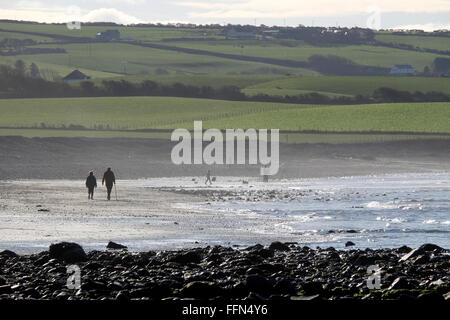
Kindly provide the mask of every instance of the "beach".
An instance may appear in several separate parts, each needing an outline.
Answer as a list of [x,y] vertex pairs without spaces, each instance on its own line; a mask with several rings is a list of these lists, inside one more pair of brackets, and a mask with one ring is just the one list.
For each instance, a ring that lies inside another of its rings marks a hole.
[[[205,185],[205,166],[177,167],[167,161],[167,148],[160,145],[148,146],[136,140],[119,142],[119,152],[110,152],[107,144],[112,141],[100,139],[87,146],[83,139],[43,139],[39,148],[33,139],[4,138],[2,146],[0,192],[0,258],[4,273],[0,277],[0,299],[117,300],[141,299],[148,300],[236,299],[250,301],[333,300],[363,299],[368,300],[443,300],[449,298],[449,204],[450,180],[447,144],[438,145],[410,142],[400,147],[394,143],[351,146],[284,146],[285,155],[279,175],[263,182],[256,166],[214,167],[212,173],[215,180],[212,185]],[[106,201],[106,189],[100,185],[105,156],[118,177],[111,201]],[[81,269],[81,287],[74,291],[66,287],[67,267],[74,264]],[[90,169],[95,171],[99,185],[92,200],[88,200],[84,179]],[[382,271],[381,288],[373,290],[367,285],[368,267],[376,266]],[[125,246],[125,250],[107,249],[109,241]]]

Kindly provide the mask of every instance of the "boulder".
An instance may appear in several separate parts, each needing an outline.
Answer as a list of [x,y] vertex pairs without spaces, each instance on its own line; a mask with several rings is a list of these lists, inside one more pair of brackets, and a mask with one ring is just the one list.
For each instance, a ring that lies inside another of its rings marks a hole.
[[347,241],[345,244],[345,247],[354,246],[355,244],[355,243],[351,241]]
[[398,277],[392,282],[388,289],[388,290],[399,289],[409,289],[410,285],[408,281],[405,277]]
[[245,284],[247,288],[250,292],[254,292],[262,295],[268,297],[273,291],[273,287],[271,282],[266,278],[260,275],[248,275],[246,279]]
[[434,252],[442,252],[444,249],[436,245],[432,244],[425,244],[421,246],[412,250],[403,256],[402,257],[399,261],[401,262],[411,260],[416,257],[429,253]]
[[50,258],[54,258],[60,260],[70,263],[82,262],[87,260],[87,256],[85,252],[81,246],[75,243],[63,242],[59,243],[50,245],[49,252]]
[[109,241],[106,247],[106,248],[111,249],[117,250],[120,249],[127,249],[127,246],[122,245],[111,241]]
[[15,252],[8,250],[3,250],[5,251],[1,251],[0,254],[1,257],[7,257],[9,258],[18,257],[18,256]]
[[201,262],[202,258],[202,256],[197,252],[191,251],[187,251],[189,252],[184,252],[178,253],[168,259],[169,261],[178,263],[183,264],[193,263],[197,264]]
[[281,242],[277,241],[273,242],[272,242],[269,247],[269,250],[278,251],[288,251],[290,250],[289,246]]

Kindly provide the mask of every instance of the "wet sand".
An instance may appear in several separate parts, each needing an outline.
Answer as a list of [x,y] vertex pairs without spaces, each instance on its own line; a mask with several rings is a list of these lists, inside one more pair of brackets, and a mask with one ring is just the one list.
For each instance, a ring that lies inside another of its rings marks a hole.
[[104,249],[108,241],[117,241],[129,246],[131,250],[171,249],[218,244],[230,245],[239,244],[269,243],[276,240],[292,240],[291,236],[264,234],[248,231],[256,225],[271,225],[285,221],[282,217],[265,217],[257,218],[244,214],[237,216],[218,213],[194,211],[189,205],[208,202],[205,196],[152,189],[134,186],[136,181],[118,181],[118,202],[113,194],[112,201],[106,201],[105,188],[97,188],[93,201],[87,199],[87,193],[82,181],[58,180],[0,181],[0,249],[7,249],[22,253],[38,252],[47,248],[52,243],[62,241],[75,241],[89,249]]
[[[205,165],[189,165],[177,166],[171,163],[171,151],[174,144],[167,140],[118,138],[112,139],[88,138],[42,138],[0,137],[0,180],[33,179],[66,179],[77,180],[85,178],[89,170],[95,170],[98,176],[108,167],[112,167],[119,179],[188,176],[203,176],[209,167]],[[351,144],[280,144],[280,170],[275,178],[302,178],[365,175],[396,173],[450,171],[450,139],[441,140],[420,140]],[[216,165],[211,168],[213,175],[226,176],[259,176],[259,166],[253,165]]]

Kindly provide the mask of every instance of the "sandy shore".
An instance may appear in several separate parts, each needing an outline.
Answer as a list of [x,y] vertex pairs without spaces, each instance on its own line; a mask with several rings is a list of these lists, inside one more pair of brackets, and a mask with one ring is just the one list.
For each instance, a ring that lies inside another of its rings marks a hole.
[[193,195],[136,186],[137,181],[118,181],[118,200],[106,201],[104,188],[96,189],[95,201],[88,200],[82,181],[58,180],[25,180],[21,181],[0,181],[0,248],[13,250],[20,253],[36,252],[45,249],[52,243],[62,241],[77,241],[88,249],[104,249],[108,241],[118,241],[127,245],[134,250],[162,249],[167,248],[172,249],[215,244],[240,244],[269,243],[276,240],[292,241],[292,236],[286,235],[273,236],[269,234],[251,232],[258,226],[272,226],[285,221],[283,217],[256,217],[244,214],[237,216],[211,212],[194,211],[189,207],[198,203],[207,203],[206,197],[199,195]]

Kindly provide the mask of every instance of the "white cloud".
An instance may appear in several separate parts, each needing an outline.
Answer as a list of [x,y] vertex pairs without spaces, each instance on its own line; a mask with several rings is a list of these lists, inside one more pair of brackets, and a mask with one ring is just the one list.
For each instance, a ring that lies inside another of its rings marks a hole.
[[86,14],[81,17],[81,22],[114,22],[120,24],[131,24],[143,22],[136,17],[127,14],[114,8],[101,8],[93,10]]
[[144,4],[148,1],[144,0],[92,0],[97,3],[112,5],[114,4],[125,5],[139,5]]
[[5,19],[31,21],[57,23],[62,23],[70,21],[93,22],[114,22],[120,24],[131,24],[143,22],[135,17],[113,8],[103,8],[97,9],[83,13],[81,10],[77,14],[77,7],[55,7],[47,8],[38,6],[35,1],[33,8],[27,7],[23,7],[23,9],[4,9],[0,10],[0,19]]
[[311,17],[356,14],[367,14],[367,9],[375,6],[379,8],[381,12],[405,12],[409,13],[420,12],[424,13],[439,12],[450,12],[450,0],[430,0],[426,1],[418,0],[347,0],[343,1],[329,0],[300,1],[296,0],[253,0],[223,1],[213,2],[203,2],[199,1],[185,2],[174,2],[179,6],[187,7],[193,9],[189,13],[189,17],[214,18],[269,18],[292,17]]
[[429,23],[425,24],[415,24],[403,25],[397,26],[391,29],[402,29],[402,30],[406,29],[410,29],[429,31],[441,30],[445,29],[450,30],[450,24],[442,24]]

